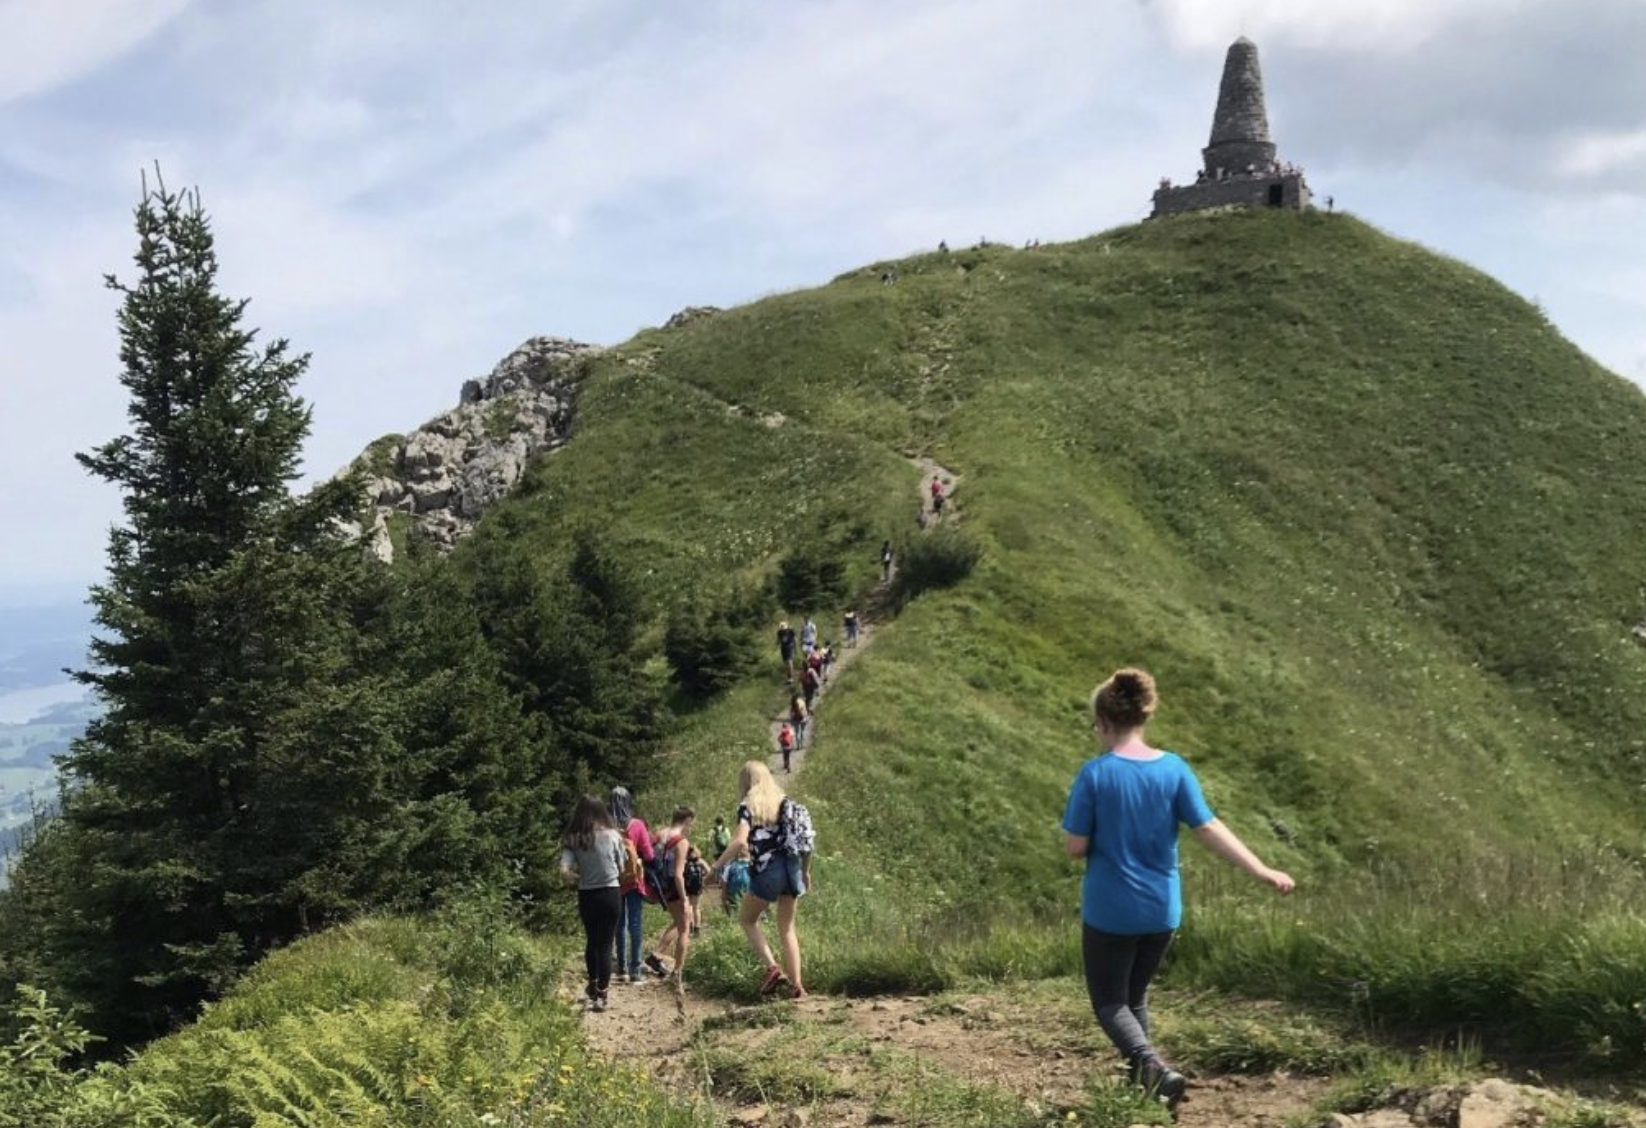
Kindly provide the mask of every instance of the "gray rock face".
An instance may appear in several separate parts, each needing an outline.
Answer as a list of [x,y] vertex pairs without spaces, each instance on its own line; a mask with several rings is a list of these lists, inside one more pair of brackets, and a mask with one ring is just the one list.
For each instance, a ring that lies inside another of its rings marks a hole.
[[719,314],[722,310],[718,307],[710,305],[704,306],[688,306],[678,311],[667,320],[664,327],[668,329],[680,328],[693,322]]
[[406,436],[380,442],[355,462],[367,470],[366,491],[375,512],[370,529],[351,526],[342,532],[362,540],[371,554],[386,561],[393,558],[390,522],[409,518],[412,533],[446,552],[474,527],[480,516],[518,484],[533,458],[560,447],[571,434],[579,385],[585,372],[585,362],[602,351],[599,347],[554,337],[531,338],[504,358],[487,377],[464,382],[458,407],[431,420]]

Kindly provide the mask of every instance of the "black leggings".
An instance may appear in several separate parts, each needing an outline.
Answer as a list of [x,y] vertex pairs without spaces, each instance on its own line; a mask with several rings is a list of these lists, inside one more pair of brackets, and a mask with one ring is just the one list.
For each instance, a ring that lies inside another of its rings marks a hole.
[[618,886],[605,888],[579,890],[578,899],[579,914],[586,934],[585,961],[589,981],[602,993],[609,988],[612,973],[614,944],[623,901]]
[[1139,935],[1123,935],[1108,933],[1083,924],[1083,963],[1090,1001],[1098,1021],[1105,1033],[1127,1059],[1133,1060],[1151,1051],[1147,991],[1173,937],[1172,931]]

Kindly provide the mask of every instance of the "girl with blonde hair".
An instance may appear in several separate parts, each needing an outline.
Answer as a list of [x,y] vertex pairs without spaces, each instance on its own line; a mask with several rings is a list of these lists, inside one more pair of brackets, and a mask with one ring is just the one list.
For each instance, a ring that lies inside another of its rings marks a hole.
[[[749,888],[741,903],[739,920],[753,951],[763,964],[761,994],[771,994],[787,982],[790,998],[802,999],[807,993],[803,985],[800,948],[795,921],[797,899],[815,887],[810,870],[815,837],[806,807],[785,795],[765,762],[752,759],[743,765],[738,782],[743,796],[736,815],[736,829],[730,844],[715,861],[715,869],[725,865],[747,848],[749,859]],[[774,956],[759,922],[768,905],[775,904],[782,964]]]

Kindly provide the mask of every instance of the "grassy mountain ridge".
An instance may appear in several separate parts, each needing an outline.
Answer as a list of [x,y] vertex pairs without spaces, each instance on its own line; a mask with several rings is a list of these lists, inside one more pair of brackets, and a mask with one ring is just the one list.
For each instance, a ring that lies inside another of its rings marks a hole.
[[503,520],[538,530],[547,548],[562,521],[601,518],[635,543],[667,592],[708,571],[759,573],[788,545],[852,550],[866,580],[874,542],[912,531],[913,471],[898,455],[928,452],[963,474],[967,528],[987,545],[990,561],[973,584],[907,620],[906,628],[954,633],[943,645],[889,643],[874,665],[907,660],[885,691],[941,698],[957,657],[984,650],[966,695],[1028,711],[1059,766],[1039,796],[1044,818],[1084,741],[1075,708],[1098,673],[1122,659],[1150,665],[1167,687],[1160,736],[1191,751],[1223,789],[1357,858],[1367,837],[1428,847],[1455,835],[1490,845],[1525,841],[1512,815],[1575,802],[1534,821],[1553,830],[1625,814],[1629,788],[1581,795],[1560,778],[1641,783],[1643,652],[1626,637],[1644,602],[1631,550],[1646,511],[1646,398],[1582,356],[1522,301],[1478,273],[1340,216],[1187,216],[1032,252],[993,248],[879,264],[817,290],[779,296],[674,330],[646,332],[611,354],[590,388],[578,441],[543,465]]
[[[1084,704],[1092,683],[1121,662],[1150,667],[1166,699],[1153,735],[1197,764],[1215,808],[1269,859],[1302,875],[1305,889],[1283,908],[1189,850],[1190,914],[1180,961],[1238,981],[1228,942],[1258,945],[1238,958],[1293,971],[1327,995],[1341,982],[1387,982],[1435,1003],[1408,1016],[1542,1012],[1516,983],[1543,983],[1566,944],[1593,943],[1597,998],[1646,977],[1630,957],[1646,832],[1634,814],[1642,783],[1644,651],[1627,636],[1646,599],[1631,553],[1646,515],[1646,397],[1575,350],[1532,306],[1480,273],[1343,216],[1240,213],[1174,217],[1029,252],[995,246],[888,262],[672,329],[646,331],[600,358],[587,384],[576,438],[480,527],[479,537],[515,536],[553,558],[568,523],[598,522],[643,561],[665,603],[694,602],[724,583],[761,580],[793,549],[845,558],[860,592],[873,583],[878,540],[911,538],[921,455],[959,472],[963,528],[986,555],[963,585],[910,603],[829,698],[823,745],[800,785],[824,827],[826,897],[815,904],[820,982],[850,988],[1067,966],[1073,934],[1035,920],[1070,921],[1079,875],[1057,853],[1054,829],[1073,770],[1092,752]],[[779,685],[765,672],[683,722],[666,785],[641,798],[649,816],[682,799],[729,814],[737,761],[763,751]],[[1482,943],[1483,929],[1503,942],[1484,1002],[1454,999],[1439,984],[1470,974],[1463,946],[1413,962],[1434,932]],[[1532,924],[1598,912],[1595,936],[1545,934]],[[739,954],[710,946],[704,961],[733,980]],[[842,608],[822,606],[814,610],[828,635]]]

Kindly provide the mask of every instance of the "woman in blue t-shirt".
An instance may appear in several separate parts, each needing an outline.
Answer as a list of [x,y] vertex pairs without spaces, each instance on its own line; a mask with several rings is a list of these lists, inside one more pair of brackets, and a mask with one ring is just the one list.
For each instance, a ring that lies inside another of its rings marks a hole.
[[1153,678],[1143,670],[1121,669],[1096,688],[1091,699],[1094,727],[1106,753],[1086,762],[1073,782],[1062,822],[1069,856],[1087,860],[1082,892],[1083,963],[1091,1003],[1101,1027],[1126,1059],[1133,1081],[1173,1102],[1181,1096],[1187,1081],[1160,1058],[1150,1043],[1146,993],[1182,916],[1177,848],[1178,824],[1187,824],[1212,851],[1284,894],[1295,887],[1290,875],[1267,867],[1210,811],[1191,767],[1178,755],[1148,746],[1143,729],[1159,704]]

